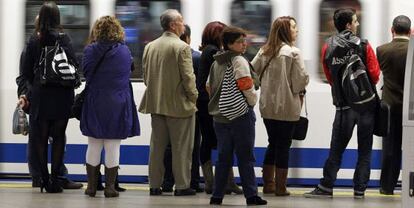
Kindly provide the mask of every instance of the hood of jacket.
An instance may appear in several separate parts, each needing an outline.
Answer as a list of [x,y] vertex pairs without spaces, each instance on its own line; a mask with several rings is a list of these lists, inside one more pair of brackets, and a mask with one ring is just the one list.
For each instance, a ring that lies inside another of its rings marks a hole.
[[345,30],[331,37],[331,44],[341,47],[346,48],[351,47],[349,48],[354,48],[355,46],[359,46],[361,43],[361,39],[354,34],[349,30]]
[[225,50],[227,51],[219,51],[213,56],[217,63],[221,65],[227,63],[225,62],[229,62],[231,63],[232,58],[240,54],[230,50]]

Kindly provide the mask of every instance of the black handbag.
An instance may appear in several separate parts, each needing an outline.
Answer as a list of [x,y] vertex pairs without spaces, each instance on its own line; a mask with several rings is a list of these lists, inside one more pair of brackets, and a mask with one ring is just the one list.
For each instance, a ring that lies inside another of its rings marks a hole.
[[305,112],[305,117],[302,116],[301,115],[299,120],[295,122],[292,134],[292,139],[295,140],[305,140],[307,133],[309,121],[307,117],[308,117],[307,108],[306,99],[304,96]]
[[384,101],[379,99],[378,94],[377,96],[377,103],[375,115],[374,135],[382,137],[386,137],[389,134],[390,130],[390,106]]
[[81,92],[75,96],[73,106],[72,104],[71,111],[71,117],[76,119],[79,120],[81,119],[83,106],[87,94],[88,86],[89,86],[92,79],[103,60],[107,52],[113,48],[111,46],[110,48],[106,50],[104,54],[102,56],[92,72],[92,75],[89,81],[89,82]]

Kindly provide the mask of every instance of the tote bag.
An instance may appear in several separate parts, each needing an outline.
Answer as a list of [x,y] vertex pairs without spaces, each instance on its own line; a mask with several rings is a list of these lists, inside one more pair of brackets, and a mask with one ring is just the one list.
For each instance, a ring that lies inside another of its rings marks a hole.
[[228,119],[233,120],[247,113],[248,111],[248,105],[246,99],[240,90],[238,89],[235,78],[232,64],[228,64],[226,71],[223,78],[222,87],[219,100],[219,109],[220,113]]
[[12,130],[13,134],[18,134],[27,135],[29,132],[29,125],[28,120],[26,114],[23,110],[19,105],[17,105],[13,114],[13,119]]

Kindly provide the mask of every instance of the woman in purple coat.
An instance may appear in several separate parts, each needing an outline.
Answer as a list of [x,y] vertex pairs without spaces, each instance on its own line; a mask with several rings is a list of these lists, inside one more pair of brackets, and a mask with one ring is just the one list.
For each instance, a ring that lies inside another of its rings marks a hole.
[[88,137],[88,146],[86,156],[86,166],[88,178],[88,186],[84,194],[95,197],[98,178],[98,172],[100,168],[101,154],[102,149],[105,148],[105,170],[106,184],[104,192],[105,197],[118,197],[119,194],[114,187],[119,164],[120,150],[121,140],[130,137],[140,135],[140,130],[136,107],[133,97],[132,90],[129,79],[131,72],[132,59],[130,51],[124,42],[124,30],[119,22],[115,17],[109,16],[104,16],[96,21],[92,30],[90,39],[91,43],[84,49],[83,64],[84,75],[86,79],[86,85],[88,89],[82,113],[82,117],[80,123],[82,134]]

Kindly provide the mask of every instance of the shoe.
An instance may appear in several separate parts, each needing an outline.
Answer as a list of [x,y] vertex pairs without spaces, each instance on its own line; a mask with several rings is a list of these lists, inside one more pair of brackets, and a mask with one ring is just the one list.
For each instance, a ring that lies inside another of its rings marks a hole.
[[219,198],[211,197],[210,199],[210,203],[208,204],[213,205],[221,205],[222,203],[223,198]]
[[42,183],[42,182],[41,178],[37,177],[33,177],[32,180],[32,187],[35,188],[41,187]]
[[277,167],[273,170],[275,170],[275,190],[274,192],[275,196],[288,196],[291,194],[289,193],[291,192],[287,191],[286,186],[288,173],[288,169],[278,168]]
[[119,192],[124,192],[127,190],[124,188],[120,187],[118,183],[116,183],[115,186],[115,190]]
[[97,189],[97,184],[99,175],[98,174],[100,167],[100,165],[94,166],[91,165],[87,163],[86,165],[87,179],[88,184],[86,189],[84,193],[87,195],[89,195],[91,197],[95,197]]
[[150,188],[150,194],[149,192],[150,196],[152,196],[162,195],[162,190],[159,188]]
[[126,190],[126,189],[119,186],[119,180],[118,179],[119,175],[117,175],[115,183],[115,190],[119,192],[125,192]]
[[381,188],[380,188],[379,192],[381,193],[379,194],[386,195],[394,195],[394,192],[392,191],[387,191]]
[[261,197],[257,196],[252,196],[254,197],[250,197],[246,199],[246,204],[249,205],[266,205],[267,203],[267,201],[262,199]]
[[162,187],[162,192],[170,193],[173,192],[173,187],[168,186],[164,185]]
[[263,185],[263,193],[266,194],[274,194],[275,192],[275,166],[273,165],[263,165],[262,173]]
[[103,191],[105,187],[103,186],[102,179],[102,175],[99,169],[98,172],[98,178],[97,187],[97,191]]
[[58,177],[58,182],[60,186],[64,189],[80,189],[84,186],[83,185],[82,183],[77,183],[73,181],[66,177]]
[[197,186],[193,186],[190,188],[196,191],[196,193],[199,193],[204,192],[204,188],[199,185]]
[[365,192],[364,191],[360,191],[354,190],[354,198],[357,199],[363,199],[365,194]]
[[190,188],[186,188],[188,189],[176,189],[174,192],[174,196],[183,196],[192,195],[196,195],[196,191]]
[[45,189],[47,193],[59,193],[63,192],[63,190],[61,186],[59,184],[56,178],[54,177],[50,179],[44,178],[43,180],[42,178],[42,183],[40,187],[40,190],[43,194],[43,189]]
[[317,187],[312,191],[304,194],[304,197],[309,198],[332,198],[333,196],[333,192],[331,192],[323,190],[318,186],[319,187]]

